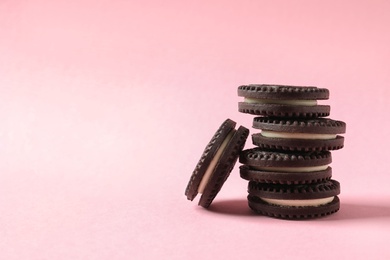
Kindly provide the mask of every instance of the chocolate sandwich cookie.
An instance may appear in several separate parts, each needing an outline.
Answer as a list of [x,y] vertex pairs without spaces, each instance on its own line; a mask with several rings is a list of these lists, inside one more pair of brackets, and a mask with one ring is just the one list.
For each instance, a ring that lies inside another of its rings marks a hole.
[[236,123],[228,118],[219,128],[206,147],[202,155],[193,172],[185,192],[188,199],[192,201],[200,192],[202,195],[199,201],[199,205],[206,208],[210,205],[229,175],[235,164],[249,134],[249,130],[241,125],[236,131],[235,127]]
[[292,184],[301,184],[318,182],[331,179],[332,171],[329,165],[332,160],[330,152],[326,151],[311,153],[299,153],[268,151],[263,150],[257,147],[241,152],[239,160],[243,164],[240,168],[240,174],[241,178],[252,181],[263,183]]
[[252,84],[238,87],[238,96],[244,97],[244,101],[239,103],[238,107],[239,112],[257,115],[280,117],[295,117],[310,118],[325,117],[330,114],[330,106],[326,105],[318,105],[316,100],[324,100],[329,98],[329,90],[324,88],[320,88],[309,86],[296,86],[278,85]]
[[264,184],[251,181],[248,185],[248,201],[249,207],[257,213],[273,217],[287,219],[302,219],[319,217],[331,214],[337,212],[340,206],[339,198],[336,196],[340,194],[340,184],[334,180],[331,180],[313,184],[299,185]]
[[307,152],[330,150],[335,150],[343,148],[344,144],[344,137],[339,135],[345,133],[346,129],[346,125],[345,122],[322,118],[310,119],[284,119],[264,117],[256,117],[253,121],[253,128],[261,129],[261,133],[252,134],[252,140],[253,144],[264,149],[281,150]]

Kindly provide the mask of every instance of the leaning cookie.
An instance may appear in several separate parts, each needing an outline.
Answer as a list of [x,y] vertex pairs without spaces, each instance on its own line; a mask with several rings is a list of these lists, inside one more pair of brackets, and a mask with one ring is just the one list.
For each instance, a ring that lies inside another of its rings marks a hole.
[[269,85],[261,84],[262,85],[252,84],[238,87],[238,96],[244,97],[244,101],[239,103],[238,107],[239,112],[265,116],[284,117],[295,117],[310,118],[325,117],[330,114],[330,105],[318,105],[316,100],[324,100],[329,98],[329,90],[324,88],[311,87],[305,86]]
[[241,178],[251,181],[263,183],[290,184],[303,184],[319,182],[329,180],[332,175],[332,171],[329,165],[332,161],[331,153],[327,151],[312,153],[285,153],[273,151],[266,151],[257,147],[245,150],[240,155],[240,163],[245,164],[240,167],[240,174]]
[[338,211],[340,207],[339,198],[336,196],[340,194],[340,184],[334,180],[324,181],[324,182],[307,185],[287,185],[265,184],[254,182],[249,182],[248,189],[248,204],[251,209],[260,214],[277,218],[290,219],[298,219],[315,218],[332,214]]
[[346,129],[346,125],[345,122],[322,118],[312,119],[284,119],[264,117],[256,117],[253,121],[253,128],[261,129],[261,133],[252,134],[252,140],[253,144],[264,149],[280,150],[306,152],[333,150],[337,150],[343,148],[344,144],[344,137],[339,135],[345,133]]
[[236,131],[235,127],[236,123],[228,118],[218,129],[205,149],[201,157],[192,174],[186,189],[185,194],[189,200],[193,200],[199,192],[202,195],[199,201],[199,205],[206,208],[209,207],[213,200],[220,190],[233,168],[249,134],[249,130],[241,125]]

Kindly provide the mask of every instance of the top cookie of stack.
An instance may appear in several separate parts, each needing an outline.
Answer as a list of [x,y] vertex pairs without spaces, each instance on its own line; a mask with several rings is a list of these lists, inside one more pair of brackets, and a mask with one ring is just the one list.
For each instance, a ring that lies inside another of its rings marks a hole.
[[326,105],[318,105],[316,100],[327,100],[329,97],[329,90],[327,89],[308,86],[302,87],[282,85],[251,84],[238,87],[238,96],[244,97],[244,101],[239,103],[239,112],[272,117],[295,118],[313,118],[330,116],[330,106]]

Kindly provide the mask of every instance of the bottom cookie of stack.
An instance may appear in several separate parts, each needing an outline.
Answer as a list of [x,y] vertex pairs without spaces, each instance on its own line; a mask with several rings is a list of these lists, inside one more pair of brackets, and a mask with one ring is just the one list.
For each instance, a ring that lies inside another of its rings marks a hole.
[[312,184],[290,185],[261,183],[250,181],[248,185],[248,204],[251,209],[257,213],[277,218],[288,219],[301,219],[316,218],[332,214],[338,211],[340,207],[340,201],[337,195],[340,195],[340,184],[334,180],[330,180]]

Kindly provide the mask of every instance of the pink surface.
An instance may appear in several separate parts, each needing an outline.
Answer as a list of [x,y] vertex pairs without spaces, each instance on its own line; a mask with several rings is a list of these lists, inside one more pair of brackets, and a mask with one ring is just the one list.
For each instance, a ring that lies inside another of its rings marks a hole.
[[[390,54],[390,4],[386,1],[207,1],[64,1],[32,0],[21,1],[1,0],[0,9],[0,259],[307,259],[386,259],[390,257],[388,242],[390,238],[389,140]],[[320,86],[330,89],[331,99],[323,103],[332,105],[331,118],[347,121],[346,147],[333,153],[333,175],[342,185],[341,212],[329,217],[311,221],[285,221],[253,215],[246,206],[246,182],[239,178],[237,165],[210,210],[204,210],[185,199],[184,190],[191,173],[205,146],[220,123],[228,117],[250,128],[252,116],[238,113],[236,89],[239,84],[270,83]]]

